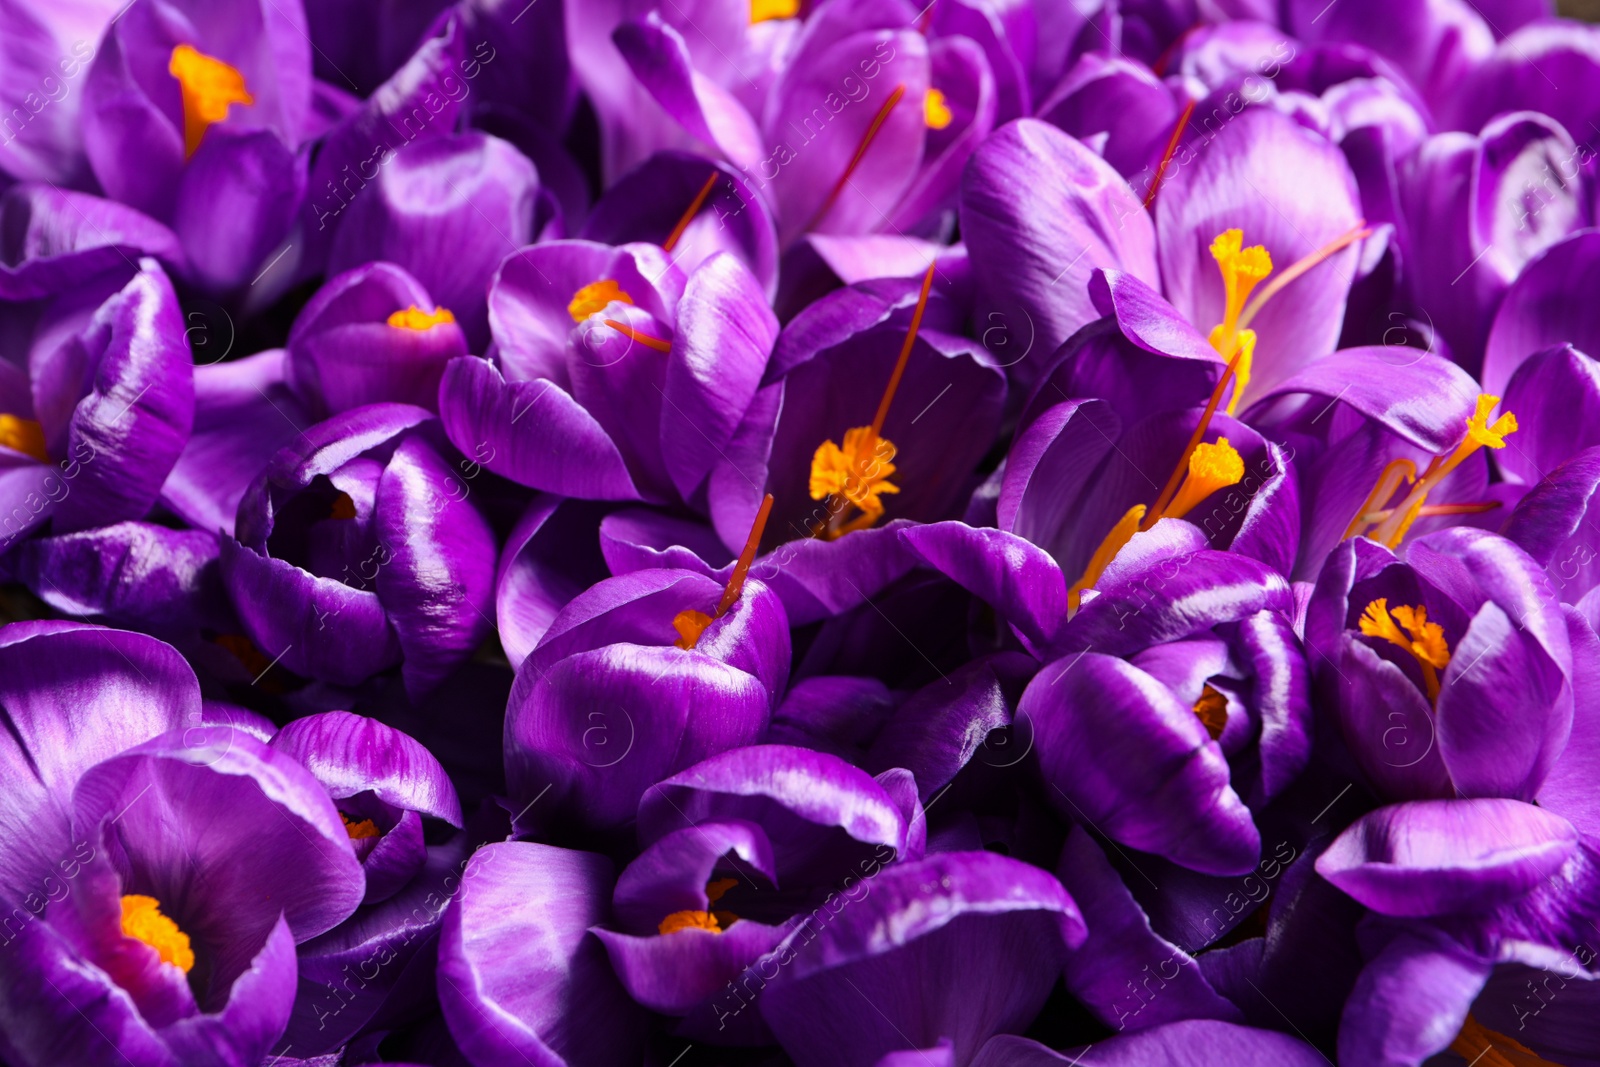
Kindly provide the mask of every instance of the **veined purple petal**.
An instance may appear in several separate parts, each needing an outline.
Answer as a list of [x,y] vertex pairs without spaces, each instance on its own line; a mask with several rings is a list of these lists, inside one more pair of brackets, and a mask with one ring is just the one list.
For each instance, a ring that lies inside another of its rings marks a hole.
[[1569,822],[1537,807],[1510,799],[1418,801],[1386,807],[1362,817],[1341,835],[1317,861],[1318,873],[1374,911],[1401,917],[1423,917],[1455,912],[1486,910],[1516,899],[1559,871],[1576,850],[1579,833]]
[[538,1064],[630,1062],[638,1057],[643,1020],[616,982],[599,941],[588,938],[588,929],[605,921],[612,876],[610,863],[601,856],[524,842],[489,843],[475,854],[462,875],[459,896],[446,912],[440,942],[438,981],[440,1004],[452,1035],[470,1062],[481,1067],[493,1067],[509,1060]]
[[285,752],[306,765],[336,800],[369,790],[386,803],[441,819],[458,827],[462,825],[461,808],[453,786],[434,754],[410,736],[376,720],[337,710],[297,719],[278,731],[269,746]]

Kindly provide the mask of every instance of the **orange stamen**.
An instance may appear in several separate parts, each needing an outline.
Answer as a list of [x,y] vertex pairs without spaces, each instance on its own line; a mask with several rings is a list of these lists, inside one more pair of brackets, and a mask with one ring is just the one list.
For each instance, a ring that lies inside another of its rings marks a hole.
[[1171,135],[1159,164],[1150,189],[1146,195],[1142,205],[1148,210],[1152,207],[1170,164],[1176,153],[1183,131],[1187,126],[1196,106],[1196,101],[1191,99],[1185,106]]
[[1192,456],[1204,437],[1223,395],[1233,378],[1236,367],[1243,353],[1242,349],[1235,352],[1213,390],[1200,419],[1179,460],[1157,500],[1140,525],[1139,530],[1149,530],[1163,516],[1164,510],[1171,502],[1187,474]]
[[664,251],[670,254],[704,204],[711,192],[719,175],[719,171],[713,170],[698,193],[661,246]]
[[673,625],[680,635],[675,646],[685,650],[693,649],[706,628],[733,608],[740,598],[772,508],[774,498],[769,492],[764,497],[747,538],[713,615],[709,616],[695,610],[684,610],[673,618]]
[[671,345],[668,341],[638,332],[628,325],[613,319],[604,319],[604,324],[622,333],[631,339],[663,353],[671,352]]
[[1324,261],[1354,242],[1371,235],[1374,231],[1366,226],[1364,220],[1350,230],[1292,264],[1257,291],[1241,313],[1238,323],[1238,329],[1245,329],[1268,301],[1290,283]]
[[804,228],[807,232],[816,227],[829,213],[861,162],[889,115],[905,94],[906,87],[903,83],[896,85],[865,131],[851,160],[821,206]]

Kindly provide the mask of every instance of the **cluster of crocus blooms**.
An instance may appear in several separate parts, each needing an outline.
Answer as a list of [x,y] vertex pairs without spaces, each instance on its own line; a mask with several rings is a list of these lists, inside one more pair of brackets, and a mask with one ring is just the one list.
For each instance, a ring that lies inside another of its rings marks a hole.
[[504,1067],[1011,1067],[1592,1067],[1600,1062],[1600,33],[1537,0],[1142,0],[415,0],[0,0],[0,929],[0,1062],[15,1067]]

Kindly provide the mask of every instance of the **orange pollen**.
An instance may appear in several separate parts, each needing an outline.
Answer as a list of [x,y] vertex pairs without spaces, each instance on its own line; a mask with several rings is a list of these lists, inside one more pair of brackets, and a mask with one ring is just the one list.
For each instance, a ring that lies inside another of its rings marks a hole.
[[1430,702],[1436,701],[1440,688],[1438,673],[1450,663],[1450,653],[1440,624],[1428,622],[1425,606],[1399,606],[1389,610],[1386,598],[1378,598],[1368,604],[1359,623],[1360,633],[1387,641],[1414,657],[1422,671]]
[[43,428],[39,422],[6,414],[0,414],[0,445],[30,456],[43,463],[49,463]]
[[620,288],[619,283],[612,279],[602,279],[579,288],[568,304],[568,311],[575,322],[581,322],[590,316],[605,309],[613,301],[632,305],[634,302],[629,294]]
[[373,821],[369,819],[355,821],[340,811],[340,816],[349,838],[353,840],[376,838],[381,837],[381,832]]
[[1244,478],[1245,467],[1241,456],[1225,437],[1221,437],[1214,444],[1200,443],[1190,452],[1187,473],[1178,492],[1171,501],[1166,511],[1168,517],[1181,518],[1215,491],[1237,484]]
[[696,929],[704,930],[714,933],[721,933],[722,929],[716,917],[709,911],[686,910],[671,913],[659,923],[658,934],[669,935],[683,930]]
[[161,913],[158,901],[153,897],[137,894],[121,896],[121,930],[124,937],[140,941],[156,951],[162,962],[177,967],[186,974],[193,968],[195,961],[190,939],[172,919]]
[[817,211],[804,228],[807,232],[820,224],[832,208],[856,170],[890,114],[906,93],[906,86],[902,83],[895,86],[863,134],[853,155],[842,174]]
[[189,44],[180,44],[173,48],[167,70],[180,84],[184,118],[185,158],[193,157],[208,127],[226,119],[231,104],[253,105],[254,100],[240,71],[223,61],[200,52]]
[[1193,705],[1193,711],[1214,741],[1220,738],[1227,724],[1227,697],[1208,684],[1204,687],[1201,695]]
[[[870,426],[849,428],[844,434],[842,447],[828,438],[813,454],[808,490],[813,500],[827,499],[831,518],[816,527],[812,533],[832,540],[856,530],[872,527],[885,512],[880,496],[901,491],[887,479],[897,470],[892,462],[898,449],[881,434],[892,402],[902,380],[924,316],[937,263],[930,263],[923,280],[909,329]],[[844,521],[846,504],[855,506],[862,513],[853,520]]]
[[660,352],[667,353],[671,351],[671,343],[666,340],[641,333],[625,323],[611,319],[605,319],[603,324],[614,329],[635,341]]
[[711,192],[719,175],[719,171],[713,170],[692,202],[662,244],[663,251],[670,254],[704,204]]
[[390,327],[419,331],[425,330],[437,325],[456,322],[454,315],[449,309],[441,307],[431,312],[424,311],[413,305],[405,309],[396,311],[388,316],[387,323]]
[[[1416,519],[1430,512],[1426,505],[1429,493],[1464,461],[1481,448],[1502,449],[1506,444],[1506,437],[1518,429],[1517,416],[1507,411],[1491,422],[1489,418],[1500,398],[1487,394],[1479,394],[1474,414],[1468,417],[1465,437],[1451,452],[1434,457],[1420,477],[1406,478],[1414,485],[1399,503],[1378,515],[1376,509],[1394,493],[1400,482],[1391,472],[1404,468],[1415,476],[1415,465],[1406,460],[1394,460],[1385,469],[1361,510],[1346,531],[1346,538],[1361,533],[1373,522],[1378,523],[1367,536],[1392,548],[1397,548]],[[1491,509],[1488,505],[1442,505],[1450,511],[1431,510],[1432,514],[1458,514]]]
[[953,120],[953,114],[947,102],[945,94],[939,89],[930,87],[925,93],[923,109],[925,126],[930,129],[941,130],[948,128]]
[[774,498],[770,493],[765,495],[740,554],[713,615],[709,615],[693,610],[684,610],[674,617],[673,624],[680,636],[675,646],[686,650],[693,649],[706,628],[714,621],[727,613],[740,598],[772,508]]
[[800,0],[751,0],[749,20],[751,25],[770,20],[794,18],[798,13],[801,5]]

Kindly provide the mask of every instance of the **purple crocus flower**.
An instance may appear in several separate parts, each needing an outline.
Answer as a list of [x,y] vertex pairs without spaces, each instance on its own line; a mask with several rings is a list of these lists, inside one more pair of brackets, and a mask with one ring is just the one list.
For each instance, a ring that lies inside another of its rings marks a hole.
[[260,1061],[288,1022],[295,978],[294,945],[333,927],[354,910],[362,893],[360,867],[327,793],[305,769],[241,728],[210,724],[193,672],[171,648],[141,635],[71,624],[17,623],[0,631],[8,795],[16,814],[4,833],[5,963],[0,991],[0,1044],[9,1062],[161,1065],[185,1061],[244,1063]]
[[235,536],[222,541],[221,572],[248,637],[257,650],[303,676],[351,686],[382,670],[401,664],[407,691],[417,696],[432,688],[473,651],[490,629],[496,539],[469,496],[477,469],[469,461],[457,459],[426,410],[399,404],[378,404],[349,410],[309,429],[259,473],[240,503]]
[[489,292],[489,316],[497,347],[494,361],[471,357],[455,360],[446,369],[440,391],[441,418],[452,440],[494,472],[531,487],[585,499],[696,502],[719,454],[728,448],[761,378],[777,327],[760,285],[734,255],[715,255],[686,278],[659,247],[633,244],[615,248],[584,241],[559,241],[528,248],[502,263]]
[[[837,1],[817,5],[800,21],[798,3],[750,6],[727,2],[703,4],[694,14],[638,4],[592,5],[572,15],[573,62],[603,121],[605,169],[614,176],[663,147],[709,149],[741,169],[777,218],[780,243],[786,246],[808,231],[854,235],[918,227],[948,201],[967,156],[993,125],[1003,105],[1006,119],[1024,110],[1027,91],[1001,21],[964,3],[947,3],[948,13],[897,1],[861,6]],[[990,59],[1009,62],[1002,87]]]
[[623,1063],[639,1059],[645,1022],[643,1013],[622,990],[591,927],[607,921],[614,878],[612,864],[602,855],[525,842],[500,842],[478,849],[463,872],[458,896],[446,913],[440,944],[437,983],[440,1005],[454,1040],[468,1061],[478,1067],[496,1067],[510,1059],[541,1063]]
[[307,1054],[335,1050],[382,1013],[393,1014],[426,998],[432,972],[433,941],[449,894],[445,882],[452,870],[459,877],[468,847],[460,836],[432,849],[424,844],[423,818],[435,819],[460,829],[463,821],[455,790],[436,758],[415,739],[377,721],[339,711],[296,719],[274,735],[268,746],[298,759],[319,779],[334,800],[366,877],[364,905],[345,923],[303,945],[299,952],[299,987],[293,1016],[281,1044]]
[[531,816],[540,826],[574,825],[604,830],[625,825],[634,818],[640,797],[652,784],[710,755],[758,741],[787,682],[791,653],[787,619],[778,597],[761,582],[746,579],[762,527],[759,522],[726,589],[697,572],[664,569],[644,570],[602,581],[564,607],[520,666],[507,708],[505,738],[507,784],[514,802],[531,806],[552,791]]
[[466,338],[450,307],[436,306],[425,288],[403,269],[389,262],[375,262],[331,278],[301,312],[289,334],[287,368],[290,385],[307,410],[320,419],[368,403],[397,402],[436,410],[441,376],[448,361],[467,354]]
[[900,536],[924,559],[997,608],[1021,641],[1047,664],[1027,686],[1016,714],[1029,722],[1041,770],[1063,816],[1086,819],[1110,838],[1205,873],[1242,874],[1256,866],[1262,841],[1245,800],[1258,806],[1284,789],[1309,757],[1309,705],[1305,662],[1288,619],[1293,607],[1287,581],[1252,558],[1209,549],[1198,529],[1179,520],[1167,520],[1133,538],[1101,575],[1095,592],[1069,617],[1067,584],[1060,568],[1043,551],[1017,535],[950,522],[908,529]]
[[232,294],[246,288],[288,233],[305,192],[305,157],[299,151],[311,128],[312,78],[309,43],[301,4],[232,0],[220,4],[137,0],[108,27],[85,83],[81,120],[84,148],[96,180],[108,196],[172,226],[186,251],[191,279],[211,292]]
[[34,309],[26,365],[0,360],[0,535],[7,547],[47,520],[58,534],[146,516],[188,437],[194,415],[194,393],[183,319],[172,285],[155,261],[144,258],[136,272],[104,272]]
[[1568,622],[1542,568],[1511,541],[1476,529],[1454,528],[1423,536],[1410,543],[1404,559],[1363,537],[1344,542],[1327,560],[1308,607],[1305,633],[1319,685],[1357,764],[1380,798],[1509,797],[1532,801],[1566,746],[1573,722],[1575,667]]
[[922,856],[921,808],[898,788],[904,773],[877,779],[831,755],[783,745],[754,745],[717,755],[652,786],[641,798],[637,824],[643,852],[620,874],[612,901],[616,929],[596,928],[619,978],[634,1000],[655,1011],[684,1018],[677,1032],[715,1044],[765,1044],[774,1040],[755,1007],[778,962],[773,955],[807,917],[850,895],[887,865]]

